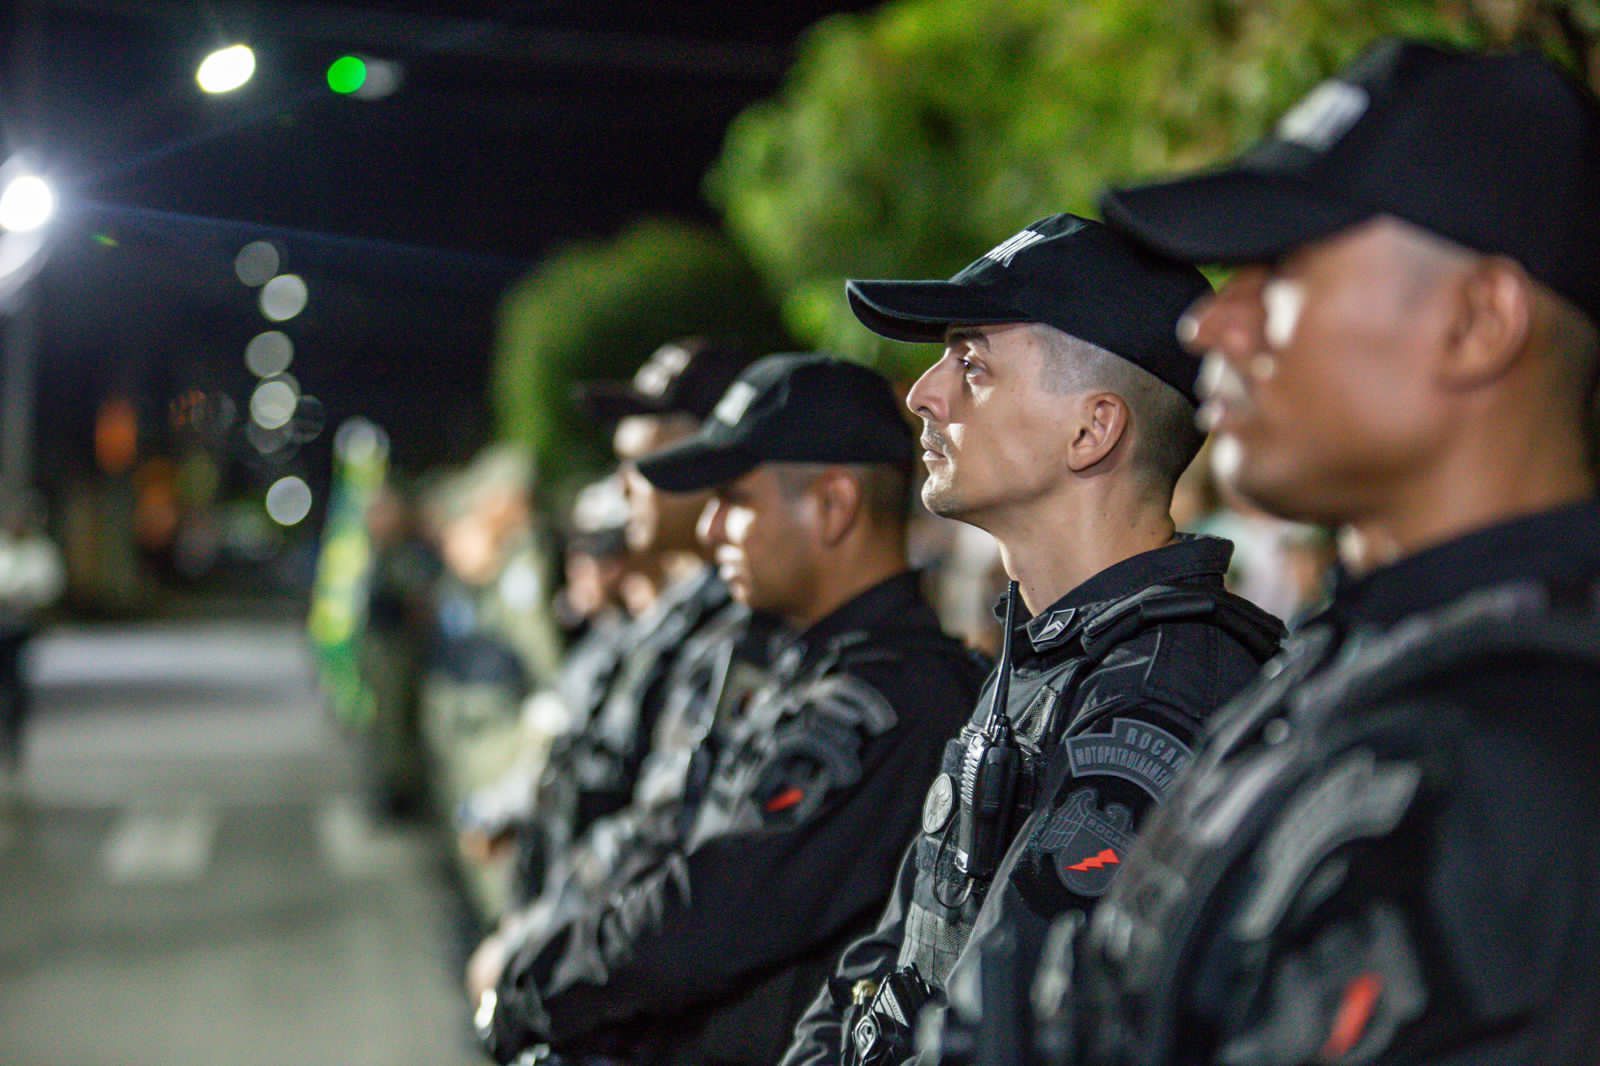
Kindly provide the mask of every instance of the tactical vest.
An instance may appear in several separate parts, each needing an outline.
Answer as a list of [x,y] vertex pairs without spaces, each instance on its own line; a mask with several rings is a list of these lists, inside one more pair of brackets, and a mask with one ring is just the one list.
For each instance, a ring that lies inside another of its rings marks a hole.
[[[808,705],[828,708],[827,718],[802,736],[790,736],[785,756],[804,757],[825,770],[831,787],[848,787],[860,780],[861,768],[851,753],[863,741],[881,736],[899,723],[894,709],[882,694],[838,669],[843,661],[896,660],[911,652],[948,651],[953,642],[938,630],[849,631],[830,640],[820,655],[807,663],[801,647],[792,646],[779,656],[767,681],[745,701],[747,712],[728,726],[728,737],[705,784],[706,796],[690,836],[690,846],[706,837],[759,828],[762,816],[751,801],[759,776],[774,760],[780,726]],[[803,820],[804,810],[795,812],[796,819]],[[821,795],[807,799],[821,802]]]
[[[1112,652],[1154,627],[1175,623],[1202,623],[1215,626],[1261,661],[1273,653],[1282,635],[1281,625],[1254,605],[1222,589],[1198,585],[1157,585],[1073,616],[1052,640],[1059,652],[1058,665],[1048,672],[1041,687],[1009,710],[1021,756],[1008,837],[1000,843],[1001,852],[1012,852],[995,872],[995,882],[1008,878],[1015,858],[1014,840],[1030,830],[1029,816],[1061,786],[1070,764],[1061,741],[1089,723],[1079,722],[1078,697],[1085,681]],[[971,720],[946,747],[941,771],[925,801],[923,831],[916,842],[917,886],[907,912],[899,962],[901,970],[911,966],[940,989],[967,941],[990,881],[970,878],[958,867],[953,841],[963,806],[973,801],[960,784],[980,738],[980,725]]]
[[[1355,631],[1337,648],[1330,630],[1313,628],[1292,638],[1254,685],[1228,708],[1187,777],[1147,828],[1108,896],[1099,904],[1079,952],[1064,938],[1045,959],[1039,987],[1053,986],[1062,993],[1046,1023],[1073,1031],[1045,1061],[1149,1066],[1183,1060],[1178,1027],[1190,991],[1207,976],[1225,998],[1224,1017],[1241,1022],[1267,976],[1273,933],[1330,853],[1347,842],[1391,833],[1428,781],[1419,763],[1385,758],[1362,741],[1373,729],[1401,723],[1432,731],[1444,727],[1437,707],[1418,712],[1430,681],[1459,677],[1461,670],[1494,661],[1576,663],[1600,671],[1600,614],[1592,588],[1580,593],[1535,583],[1514,583],[1482,590],[1433,613],[1418,614],[1384,632]],[[1228,974],[1198,974],[1202,944],[1208,959],[1227,958]]]

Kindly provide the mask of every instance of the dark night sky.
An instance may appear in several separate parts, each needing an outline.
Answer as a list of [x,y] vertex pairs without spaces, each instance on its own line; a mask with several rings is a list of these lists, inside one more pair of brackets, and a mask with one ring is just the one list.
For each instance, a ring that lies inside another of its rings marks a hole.
[[[225,390],[243,405],[252,381],[241,360],[245,341],[267,326],[231,264],[249,239],[274,238],[311,289],[310,308],[286,327],[297,345],[293,374],[328,407],[330,423],[363,412],[389,427],[402,465],[463,458],[487,433],[484,387],[495,305],[504,287],[552,247],[575,237],[610,235],[643,213],[710,219],[699,185],[732,116],[777,88],[799,32],[821,15],[867,3],[579,2],[422,4],[206,3],[55,0],[10,6],[0,22],[5,47],[0,109],[8,152],[27,147],[41,155],[63,198],[50,260],[42,277],[41,472],[48,480],[89,466],[89,422],[100,397],[126,390],[159,422],[171,395],[191,387]],[[337,97],[322,82],[327,62],[346,51],[397,59],[406,71],[401,91],[379,102]],[[240,39],[252,44],[260,63],[253,83],[234,95],[206,98],[194,84],[194,67],[212,47]],[[326,463],[325,438],[299,461]]]

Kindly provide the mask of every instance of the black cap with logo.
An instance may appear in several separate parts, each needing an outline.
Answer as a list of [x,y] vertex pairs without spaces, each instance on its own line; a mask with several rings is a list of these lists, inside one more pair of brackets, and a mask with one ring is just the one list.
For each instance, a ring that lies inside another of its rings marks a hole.
[[1514,258],[1533,276],[1600,320],[1600,117],[1594,98],[1585,88],[1535,53],[1483,55],[1412,41],[1388,40],[1374,46],[1339,76],[1320,85],[1278,122],[1273,134],[1228,167],[1201,175],[1105,193],[1102,205],[1107,222],[1164,253],[1194,263],[1263,262],[1378,215],[1391,215],[1474,250]]
[[918,342],[940,342],[949,326],[1031,322],[1045,324],[1093,344],[1140,366],[1194,401],[1198,364],[1176,341],[1176,323],[1191,303],[1211,290],[1198,271],[1156,255],[1095,222],[1061,213],[1031,224],[946,281],[847,281],[846,291],[852,310],[867,328],[890,339]]
[[630,382],[597,381],[581,383],[575,390],[576,401],[588,414],[600,420],[615,421],[630,416],[684,414],[702,420],[709,416],[719,398],[741,371],[753,362],[752,354],[694,337],[662,345],[638,369]]
[[671,492],[688,492],[724,484],[765,463],[910,464],[915,454],[913,434],[889,382],[871,369],[825,355],[806,353],[771,355],[752,364],[727,390],[697,433],[638,461],[638,471],[656,486]]

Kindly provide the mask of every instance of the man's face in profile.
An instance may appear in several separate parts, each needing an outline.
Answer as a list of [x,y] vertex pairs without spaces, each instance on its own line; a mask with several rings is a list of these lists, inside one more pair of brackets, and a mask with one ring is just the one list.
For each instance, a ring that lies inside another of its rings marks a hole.
[[1404,488],[1408,474],[1423,467],[1447,430],[1450,407],[1429,370],[1451,327],[1447,264],[1431,245],[1443,244],[1404,223],[1378,218],[1300,247],[1275,263],[1243,266],[1215,293],[1192,306],[1181,328],[1186,346],[1205,361],[1200,380],[1202,427],[1213,433],[1213,465],[1222,482],[1268,510],[1285,517],[1329,524],[1349,522]]

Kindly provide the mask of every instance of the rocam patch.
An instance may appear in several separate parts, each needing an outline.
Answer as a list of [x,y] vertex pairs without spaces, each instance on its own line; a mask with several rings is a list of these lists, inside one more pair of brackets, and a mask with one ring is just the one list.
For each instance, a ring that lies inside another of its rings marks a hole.
[[1164,798],[1183,769],[1192,759],[1192,750],[1175,735],[1150,723],[1129,719],[1114,719],[1107,733],[1090,733],[1068,738],[1065,744],[1073,777],[1110,776],[1133,783],[1158,801]]
[[1112,803],[1101,809],[1099,792],[1091,787],[1076,790],[1053,815],[1038,841],[1040,847],[1049,854],[1062,883],[1079,896],[1097,898],[1106,891],[1133,838],[1132,812],[1124,805]]

